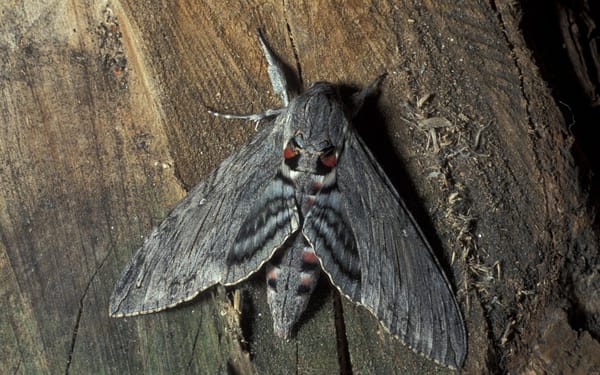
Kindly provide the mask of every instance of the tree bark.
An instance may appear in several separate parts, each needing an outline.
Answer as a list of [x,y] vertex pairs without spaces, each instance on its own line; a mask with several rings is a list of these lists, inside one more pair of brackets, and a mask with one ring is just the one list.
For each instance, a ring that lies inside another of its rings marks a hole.
[[[382,330],[376,319],[363,309],[337,297],[323,281],[291,342],[274,338],[261,274],[240,286],[242,306],[233,306],[230,293],[216,287],[181,307],[135,318],[109,319],[107,302],[120,273],[143,239],[181,197],[255,132],[253,123],[215,118],[205,108],[234,113],[255,113],[280,105],[271,88],[255,30],[261,26],[274,50],[300,73],[305,87],[319,80],[364,86],[387,70],[378,103],[371,105],[356,124],[425,231],[457,292],[467,327],[470,344],[464,372],[560,372],[566,368],[584,372],[600,369],[599,317],[598,239],[572,157],[570,133],[533,60],[520,32],[518,11],[503,2],[464,1],[370,2],[263,1],[215,2],[56,1],[51,5],[11,3],[0,6],[0,108],[2,116],[0,143],[0,338],[0,373],[440,373],[449,371],[415,354]],[[587,316],[587,324],[575,324],[573,316]],[[443,126],[427,127],[431,118]]]

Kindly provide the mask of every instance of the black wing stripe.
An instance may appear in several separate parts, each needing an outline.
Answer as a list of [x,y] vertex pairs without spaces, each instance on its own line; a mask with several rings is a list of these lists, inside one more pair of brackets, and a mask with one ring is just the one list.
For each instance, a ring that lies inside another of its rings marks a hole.
[[345,294],[353,298],[358,298],[360,294],[362,276],[360,266],[360,261],[355,237],[351,230],[342,207],[339,192],[335,187],[325,187],[316,195],[314,204],[307,215],[303,229],[306,238],[311,242],[316,253],[322,261],[324,270],[341,290]]
[[234,242],[234,246],[227,256],[227,265],[243,263],[255,255],[257,251],[263,248],[268,241],[272,240],[277,233],[290,224],[290,220],[296,211],[296,206],[293,187],[280,171],[272,182],[265,190],[261,199],[257,200],[242,224]]

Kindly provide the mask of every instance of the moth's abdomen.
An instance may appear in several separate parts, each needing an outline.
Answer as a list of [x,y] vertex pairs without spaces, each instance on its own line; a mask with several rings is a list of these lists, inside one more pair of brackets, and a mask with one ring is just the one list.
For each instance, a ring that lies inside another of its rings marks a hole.
[[297,233],[288,247],[284,248],[266,266],[267,296],[274,324],[274,333],[281,338],[289,338],[295,324],[301,317],[316,286],[320,273],[320,266],[318,258],[301,233]]

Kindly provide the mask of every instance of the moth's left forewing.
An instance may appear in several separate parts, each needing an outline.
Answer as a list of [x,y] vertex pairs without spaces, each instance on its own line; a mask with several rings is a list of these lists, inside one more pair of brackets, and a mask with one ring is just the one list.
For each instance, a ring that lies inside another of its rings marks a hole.
[[[111,297],[110,312],[112,316],[127,316],[158,311],[189,300],[202,291],[217,283],[228,285],[241,281],[259,268],[297,227],[297,213],[286,204],[287,199],[276,177],[280,162],[281,124],[276,119],[273,123],[265,125],[248,143],[241,146],[205,179],[189,192],[187,196],[174,207],[161,224],[155,228],[128,264]],[[257,202],[269,200],[271,209],[277,213],[275,220],[263,221],[260,230],[269,235],[261,237],[247,229],[255,222]],[[254,235],[242,236],[243,232]],[[282,194],[276,193],[278,186]],[[256,241],[261,246],[253,246]]]
[[[319,209],[308,216],[305,228],[313,226],[312,222],[323,223],[336,230],[309,230],[307,236],[314,243],[316,252],[322,260],[323,268],[341,292],[368,308],[380,320],[384,327],[416,351],[438,362],[454,368],[460,367],[465,357],[466,343],[463,321],[449,284],[423,235],[390,182],[363,142],[352,129],[348,129],[345,144],[336,168],[336,183],[332,193],[316,196],[315,204]],[[345,273],[336,270],[352,260],[343,258],[356,253],[359,259],[360,282],[358,286],[350,285]],[[339,238],[353,238],[356,244],[344,252],[329,244],[339,243]],[[360,291],[356,298],[347,292],[349,286]],[[337,235],[320,241],[319,232]],[[324,213],[328,207],[334,207],[337,211],[333,214]],[[342,220],[338,224],[332,220]]]

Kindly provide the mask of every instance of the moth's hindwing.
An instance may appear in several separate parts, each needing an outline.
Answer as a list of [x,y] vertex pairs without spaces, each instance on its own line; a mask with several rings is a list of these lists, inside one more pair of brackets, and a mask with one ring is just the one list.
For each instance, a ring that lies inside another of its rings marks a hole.
[[[160,225],[154,229],[127,266],[111,297],[110,312],[112,316],[125,316],[158,311],[191,299],[200,292],[217,283],[228,285],[236,283],[258,269],[297,227],[298,218],[294,208],[290,208],[284,187],[277,176],[280,163],[281,128],[276,119],[274,124],[264,126],[249,143],[242,146],[176,205]],[[266,202],[270,202],[270,208],[278,212],[275,218],[265,218],[262,223],[249,222],[257,206],[269,208]],[[261,225],[255,234],[249,229],[249,225]]]
[[[389,180],[362,141],[351,129],[347,134],[344,150],[338,161],[336,186],[317,196],[314,204],[317,210],[308,215],[303,228],[305,235],[315,246],[315,251],[322,261],[324,270],[343,294],[370,310],[390,332],[416,351],[438,362],[454,368],[460,368],[466,354],[466,338],[461,314],[448,282],[423,235]],[[350,237],[356,240],[356,246],[348,246],[345,239]],[[360,262],[355,267],[355,258]]]

